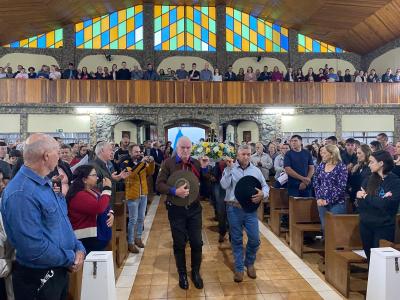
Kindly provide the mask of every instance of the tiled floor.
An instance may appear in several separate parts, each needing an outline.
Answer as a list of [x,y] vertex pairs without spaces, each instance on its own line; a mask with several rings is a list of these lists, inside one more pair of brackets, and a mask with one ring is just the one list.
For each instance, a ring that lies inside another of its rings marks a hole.
[[[217,223],[212,220],[213,214],[211,207],[203,202],[203,260],[201,271],[204,282],[204,289],[200,290],[196,289],[191,282],[190,288],[186,291],[179,288],[174,258],[172,251],[172,239],[164,205],[159,205],[151,228],[143,255],[139,264],[140,257],[130,256],[122,273],[117,283],[118,291],[118,299],[172,299],[177,298],[200,299],[341,299],[326,285],[300,260],[298,261],[279,239],[268,236],[269,230],[261,226],[261,246],[256,260],[257,279],[253,280],[245,276],[244,282],[238,284],[233,281],[233,260],[230,245],[227,241],[222,244],[218,243]],[[129,287],[133,280],[133,286],[130,291]],[[190,250],[187,249],[188,261]],[[293,267],[299,268],[299,273]]]

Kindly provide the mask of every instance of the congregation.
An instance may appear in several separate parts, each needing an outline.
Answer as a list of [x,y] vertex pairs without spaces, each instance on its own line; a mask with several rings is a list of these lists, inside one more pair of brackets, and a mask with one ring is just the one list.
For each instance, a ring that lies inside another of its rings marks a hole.
[[42,65],[41,69],[37,71],[34,67],[30,67],[26,70],[25,66],[17,65],[17,71],[14,72],[10,64],[0,68],[0,79],[8,79],[12,78],[21,79],[42,79],[57,80],[62,79],[95,80],[159,80],[170,81],[174,80],[183,81],[211,81],[220,82],[222,81],[273,82],[368,82],[373,83],[384,82],[390,83],[395,82],[400,82],[400,68],[393,72],[390,67],[383,75],[377,74],[374,68],[368,71],[360,70],[356,70],[352,75],[350,70],[346,69],[344,73],[340,70],[335,71],[335,69],[327,64],[316,71],[312,68],[307,69],[307,73],[303,73],[302,68],[294,69],[290,66],[285,73],[276,65],[271,72],[267,66],[264,66],[262,71],[259,69],[254,70],[253,66],[248,66],[245,73],[244,68],[240,68],[236,74],[231,64],[225,73],[216,66],[211,71],[209,63],[205,63],[204,68],[199,70],[196,63],[193,63],[190,70],[186,70],[186,65],[182,63],[180,69],[174,70],[171,68],[155,70],[152,63],[148,63],[146,70],[141,70],[137,64],[131,69],[128,67],[126,62],[122,62],[120,69],[117,64],[113,64],[110,71],[108,67],[98,66],[96,71],[90,70],[84,66],[80,69],[75,68],[74,63],[69,63],[68,69],[62,70],[56,65]]

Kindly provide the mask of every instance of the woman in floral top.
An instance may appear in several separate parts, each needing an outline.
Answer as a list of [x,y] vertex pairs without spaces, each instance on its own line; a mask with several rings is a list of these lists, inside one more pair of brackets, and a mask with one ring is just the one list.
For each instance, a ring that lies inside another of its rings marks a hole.
[[325,212],[329,211],[335,214],[345,214],[345,191],[347,182],[348,174],[346,167],[341,160],[339,149],[336,145],[328,145],[321,148],[322,163],[317,168],[314,177],[314,186],[321,223],[322,231],[324,231],[325,223]]

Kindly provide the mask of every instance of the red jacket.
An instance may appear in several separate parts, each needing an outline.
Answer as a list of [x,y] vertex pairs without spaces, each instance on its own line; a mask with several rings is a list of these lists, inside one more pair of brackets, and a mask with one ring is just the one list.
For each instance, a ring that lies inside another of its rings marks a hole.
[[109,204],[111,197],[111,190],[104,190],[100,196],[101,197],[97,197],[93,194],[84,190],[79,192],[69,201],[68,210],[68,215],[74,231],[77,238],[79,239],[93,237],[97,237],[97,215],[102,214],[107,208]]

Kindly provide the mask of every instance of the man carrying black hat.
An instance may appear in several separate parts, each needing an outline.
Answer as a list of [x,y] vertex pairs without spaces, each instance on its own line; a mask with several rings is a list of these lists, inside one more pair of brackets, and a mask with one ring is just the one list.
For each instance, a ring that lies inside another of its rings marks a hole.
[[[261,185],[261,189],[258,189],[255,184],[253,189],[248,196],[249,203],[257,204],[269,196],[269,188],[262,173],[257,167],[250,163],[251,153],[251,146],[247,145],[243,145],[239,147],[237,154],[237,163],[230,159],[226,161],[227,166],[223,173],[220,184],[226,191],[226,195],[225,199],[227,206],[227,213],[230,230],[231,241],[235,264],[234,282],[239,282],[243,281],[244,268],[246,265],[248,277],[256,279],[256,272],[254,267],[254,263],[256,258],[256,254],[260,244],[259,230],[257,214],[257,210],[250,211],[250,207],[255,205],[248,204],[248,207],[242,207],[238,200],[235,191],[236,186],[240,179],[244,177],[250,178],[255,177]],[[243,226],[245,230],[248,238],[245,257],[243,254]],[[248,189],[247,183],[242,189]],[[240,191],[241,187],[239,185],[236,191]],[[249,183],[253,180],[248,180]]]
[[[157,190],[162,194],[167,194],[167,199],[166,204],[168,211],[168,217],[170,224],[173,241],[173,246],[177,269],[179,274],[179,286],[183,289],[188,289],[189,285],[187,277],[185,253],[186,242],[188,238],[191,248],[191,256],[192,280],[196,288],[203,289],[203,281],[200,275],[200,268],[202,257],[202,245],[203,245],[201,232],[202,228],[202,209],[198,195],[198,185],[203,179],[203,174],[207,172],[207,167],[210,161],[206,158],[199,161],[189,156],[191,155],[192,144],[189,138],[183,136],[178,141],[176,149],[176,156],[170,158],[164,161],[160,168],[159,174],[156,181]],[[197,188],[191,187],[186,183],[178,187],[169,184],[169,179],[176,172],[188,171],[193,173],[197,178],[193,181],[189,178],[188,182],[195,185],[197,184]],[[193,201],[188,201],[194,196],[189,194],[197,190],[197,196]],[[179,203],[185,203],[184,207]]]

